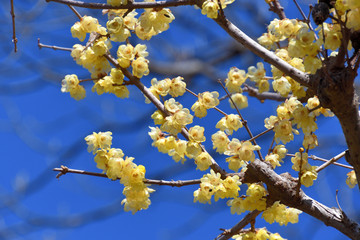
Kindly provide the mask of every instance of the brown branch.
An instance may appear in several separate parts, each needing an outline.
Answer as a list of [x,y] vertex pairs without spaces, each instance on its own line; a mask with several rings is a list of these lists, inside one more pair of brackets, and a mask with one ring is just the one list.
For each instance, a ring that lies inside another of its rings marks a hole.
[[40,38],[38,38],[38,45],[39,49],[44,48],[49,48],[55,50],[70,51],[70,52],[74,49],[70,48],[67,48],[63,47],[53,46],[47,45],[40,43]]
[[261,212],[262,211],[254,210],[246,215],[244,218],[233,227],[231,229],[227,229],[223,231],[220,235],[215,238],[217,240],[225,240],[229,239],[234,235],[240,232],[245,226],[253,221]]
[[14,5],[13,0],[10,0],[11,5],[11,9],[10,13],[12,18],[12,30],[13,32],[12,41],[14,44],[14,51],[16,54],[17,50],[17,45],[18,39],[16,37],[15,20]]
[[[345,152],[341,153],[333,158],[329,160],[313,155],[309,155],[308,158],[309,159],[321,161],[327,163],[331,161],[332,162],[327,165],[331,164],[342,167],[347,168],[352,170],[355,169],[351,166],[339,163],[332,159],[334,159],[338,160],[340,158],[336,158],[338,157],[347,151],[343,151]],[[295,154],[286,154],[286,155],[291,157],[295,157]],[[323,169],[318,170],[320,171]],[[323,165],[319,166],[320,167]],[[317,169],[316,171],[318,171]]]
[[68,6],[74,13],[79,19],[81,22],[82,16],[81,15],[73,6],[69,5]]
[[243,91],[248,92],[249,96],[251,96],[256,98],[261,101],[268,100],[273,100],[281,102],[284,102],[287,98],[280,95],[281,94],[271,92],[267,92],[259,93],[259,91],[257,89],[250,86],[246,84],[244,84],[244,86]]
[[269,132],[272,130],[273,130],[273,128],[269,128],[271,129],[268,129],[264,131],[249,139],[246,141],[252,141]]
[[[188,180],[167,181],[163,180],[146,179],[145,178],[144,183],[148,184],[159,185],[165,185],[175,187],[180,187],[184,186],[200,184],[201,180],[200,179]],[[61,172],[55,177],[59,179],[59,177],[66,174],[67,173],[71,173],[85,175],[107,178],[108,178],[106,174],[100,173],[91,172],[82,170],[74,169],[69,169],[69,168],[65,166],[61,166],[61,168],[54,168],[53,171]]]
[[[344,152],[343,152],[332,158],[320,166],[316,169],[316,172],[319,172],[327,167],[332,164],[335,164],[336,161],[345,156],[346,152],[345,150]],[[312,159],[316,160],[320,159],[318,157],[313,157]]]
[[246,177],[244,178],[255,179],[266,184],[270,197],[275,201],[279,200],[282,203],[286,205],[300,210],[318,219],[327,225],[335,228],[353,240],[360,239],[360,225],[347,217],[340,209],[332,207],[332,208],[326,206],[308,196],[301,190],[298,197],[296,195],[296,187],[297,181],[289,173],[285,174],[279,175],[272,169],[270,165],[257,159],[247,165]]
[[46,0],[46,2],[55,2],[68,5],[74,6],[91,9],[133,9],[154,8],[158,8],[173,7],[185,5],[195,5],[196,0],[187,0],[167,1],[145,2],[133,2],[129,1],[126,5],[114,6],[102,3],[86,3],[81,1],[67,0]]
[[269,9],[269,10],[275,13],[279,16],[280,19],[285,19],[286,17],[284,10],[284,8],[283,8],[278,0],[275,0],[269,3],[270,8]]

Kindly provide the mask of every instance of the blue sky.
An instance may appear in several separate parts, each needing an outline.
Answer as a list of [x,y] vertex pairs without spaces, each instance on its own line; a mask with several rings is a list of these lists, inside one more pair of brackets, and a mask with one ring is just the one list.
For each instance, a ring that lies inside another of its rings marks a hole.
[[[99,96],[91,92],[90,84],[85,85],[88,97],[81,101],[76,101],[60,91],[61,81],[65,75],[75,73],[82,79],[89,78],[89,74],[74,62],[68,52],[55,51],[48,49],[37,49],[37,38],[44,44],[68,47],[79,42],[71,37],[70,28],[77,18],[67,6],[43,1],[15,0],[16,22],[19,52],[14,54],[11,39],[11,19],[9,15],[9,4],[5,3],[0,6],[2,16],[1,21],[0,110],[0,155],[4,166],[0,178],[0,198],[1,202],[0,239],[143,239],[213,239],[221,232],[219,228],[229,228],[241,220],[242,216],[232,215],[224,200],[205,205],[193,202],[193,192],[199,186],[190,186],[179,188],[153,186],[156,191],[151,197],[152,204],[149,209],[133,214],[124,211],[120,203],[123,198],[122,187],[118,181],[81,175],[69,174],[58,179],[52,169],[63,164],[71,168],[99,172],[91,154],[87,152],[84,137],[93,132],[113,131],[113,146],[122,148],[125,155],[134,157],[136,163],[144,165],[147,170],[146,176],[151,179],[182,180],[200,178],[204,173],[197,170],[193,162],[189,160],[183,165],[175,163],[171,158],[151,147],[151,139],[147,136],[148,126],[154,126],[150,118],[155,108],[144,103],[144,96],[133,87],[129,87],[131,99],[122,100],[110,95]],[[169,30],[147,42],[151,62],[158,63],[175,58],[179,60],[197,59],[210,63],[219,54],[226,53],[226,46],[233,43],[213,21],[202,16],[200,12],[191,6],[172,10],[176,18]],[[335,191],[339,189],[339,201],[342,208],[350,217],[358,217],[359,205],[355,200],[359,198],[358,189],[351,190],[344,184],[348,170],[334,166],[322,171],[313,188],[305,189],[306,193],[328,206],[336,206]],[[227,15],[250,36],[255,38],[261,35],[273,15],[267,12],[267,6],[261,1],[246,1],[235,2],[228,10]],[[266,225],[269,231],[278,232],[286,239],[346,239],[342,234],[301,213],[299,224],[280,227],[276,224]],[[319,146],[312,154],[328,159],[345,150],[346,146],[337,119],[320,118],[318,122]],[[275,113],[276,104],[269,101],[262,103],[249,97],[249,107],[241,112],[255,134],[264,130],[263,119]],[[216,73],[223,79],[231,66],[245,69],[259,61],[252,53],[244,52],[239,56],[215,64]],[[190,89],[196,92],[217,90],[224,95],[218,84],[201,74],[188,77]],[[214,124],[220,116],[216,111],[210,111],[207,119],[196,119],[195,123],[206,127],[207,140],[215,131]],[[290,1],[283,1],[288,16],[300,17]],[[265,154],[272,138],[271,133],[258,140]],[[103,25],[105,20],[100,11],[79,9],[81,14],[95,14]],[[195,99],[189,94],[179,99],[189,109]],[[292,172],[289,157],[277,172]],[[289,151],[294,154],[302,143],[298,141],[289,145]],[[154,74],[143,78],[143,83],[148,86],[152,77],[165,78]],[[249,139],[243,129],[235,136],[242,140]],[[220,165],[226,167],[223,156],[215,155]],[[232,111],[225,101],[219,106],[227,112]],[[256,227],[264,226],[264,221],[258,217]],[[211,144],[206,142],[207,149],[211,149]],[[322,164],[312,161],[313,166]],[[142,43],[138,39],[132,43]]]

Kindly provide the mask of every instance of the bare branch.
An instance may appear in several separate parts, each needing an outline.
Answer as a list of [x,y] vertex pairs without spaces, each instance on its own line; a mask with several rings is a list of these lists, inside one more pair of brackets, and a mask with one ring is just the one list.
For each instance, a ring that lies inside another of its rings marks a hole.
[[38,38],[38,45],[39,49],[44,48],[49,48],[55,50],[70,51],[71,53],[72,49],[73,48],[67,48],[63,47],[53,46],[47,45],[40,43],[40,38]]
[[80,21],[82,18],[81,14],[73,7],[74,6],[68,5],[69,7],[79,19]]
[[12,40],[14,44],[14,51],[16,54],[17,50],[17,45],[18,39],[16,37],[15,20],[14,5],[13,0],[10,0],[11,5],[11,9],[10,13],[12,17],[12,25],[13,35]]
[[[144,183],[148,184],[161,185],[165,185],[175,187],[180,187],[189,185],[193,185],[200,184],[202,180],[198,179],[190,180],[184,180],[170,181],[160,180],[146,179],[145,178]],[[56,171],[61,172],[55,177],[59,179],[59,177],[66,174],[66,173],[70,173],[86,175],[99,177],[108,178],[106,174],[100,173],[90,172],[82,170],[74,169],[69,169],[69,168],[65,166],[61,166],[61,168],[54,168],[53,171]]]
[[261,212],[262,211],[254,210],[246,215],[244,218],[233,227],[231,229],[227,229],[222,232],[216,239],[217,240],[225,240],[229,239],[234,235],[238,233],[248,224],[256,218]]
[[244,86],[243,91],[248,92],[249,96],[255,97],[261,101],[268,100],[266,99],[273,100],[281,102],[284,102],[286,99],[286,97],[282,97],[280,94],[271,92],[267,92],[259,93],[259,91],[257,89],[250,86],[246,84],[244,84]]

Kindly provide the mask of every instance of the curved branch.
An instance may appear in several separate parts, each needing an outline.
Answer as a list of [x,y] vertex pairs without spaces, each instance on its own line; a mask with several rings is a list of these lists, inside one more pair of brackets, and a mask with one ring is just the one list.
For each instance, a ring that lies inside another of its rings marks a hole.
[[244,45],[244,47],[248,49],[266,61],[280,70],[284,73],[292,78],[302,85],[308,87],[312,87],[309,75],[299,70],[292,66],[288,63],[275,55],[275,53],[268,50],[259,44],[244,33],[232,23],[224,17],[219,17],[216,19],[214,19],[229,35],[237,41]]
[[114,6],[103,3],[86,3],[81,1],[69,0],[46,0],[46,2],[55,2],[68,5],[74,6],[91,9],[136,9],[151,8],[155,8],[174,7],[184,5],[195,5],[195,0],[187,0],[167,1],[145,2],[135,2],[129,1],[127,5]]
[[261,211],[255,210],[246,215],[244,218],[233,227],[231,229],[227,229],[222,232],[216,239],[217,240],[225,240],[229,239],[234,235],[238,233],[242,229],[253,220],[261,213]]

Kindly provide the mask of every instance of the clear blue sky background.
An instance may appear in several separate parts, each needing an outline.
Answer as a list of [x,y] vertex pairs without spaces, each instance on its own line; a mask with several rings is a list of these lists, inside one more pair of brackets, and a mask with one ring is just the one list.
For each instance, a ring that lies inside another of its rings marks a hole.
[[[113,147],[121,147],[126,155],[134,157],[137,164],[143,164],[147,170],[146,176],[151,179],[182,180],[200,178],[204,173],[197,170],[190,159],[183,166],[151,147],[151,139],[147,136],[148,126],[153,126],[150,116],[156,108],[144,103],[144,97],[135,88],[130,87],[131,99],[122,100],[110,95],[97,96],[91,92],[91,84],[86,84],[87,98],[81,101],[76,101],[60,91],[61,81],[65,75],[75,73],[82,79],[89,78],[89,74],[72,60],[69,53],[37,48],[38,37],[45,44],[67,47],[79,42],[71,37],[70,28],[77,18],[66,5],[30,0],[14,0],[19,53],[13,53],[11,22],[9,1],[4,1],[0,6],[1,37],[0,52],[0,156],[2,167],[0,178],[0,239],[75,239],[213,239],[221,232],[218,228],[229,228],[241,220],[242,216],[232,215],[224,199],[210,205],[193,203],[193,192],[198,186],[178,188],[153,186],[157,191],[151,195],[152,204],[149,209],[135,214],[124,212],[120,203],[123,198],[121,183],[97,177],[69,174],[57,180],[52,168],[62,165],[77,169],[99,172],[91,154],[87,153],[84,137],[95,131],[113,131]],[[176,18],[169,30],[147,42],[152,64],[173,59],[198,59],[209,63],[232,42],[219,27],[191,6],[172,9]],[[314,186],[304,191],[319,201],[329,206],[336,206],[335,191],[339,188],[339,201],[342,208],[350,217],[359,220],[358,189],[350,190],[345,183],[347,169],[333,166],[321,172]],[[267,5],[262,1],[238,0],[227,9],[228,16],[242,29],[255,38],[261,35],[267,24],[274,15],[267,12]],[[289,239],[346,239],[342,234],[301,213],[299,224],[280,227],[276,224],[267,227],[270,232],[280,232],[283,237]],[[312,154],[329,159],[347,148],[336,119],[319,118],[318,122],[319,146]],[[263,119],[275,113],[276,104],[268,101],[262,104],[258,100],[249,98],[249,108],[242,111],[255,135],[264,130]],[[231,66],[245,69],[259,61],[253,54],[246,52],[241,55],[214,65],[217,74],[223,79]],[[224,95],[218,84],[201,74],[192,76],[188,87],[195,92],[215,90]],[[215,131],[214,124],[221,116],[216,111],[210,111],[206,119],[198,119],[193,123],[205,126],[208,141]],[[291,1],[282,1],[288,17],[300,17]],[[78,9],[82,15],[96,14],[103,25],[106,20],[99,10]],[[258,140],[265,154],[272,138],[271,133]],[[195,100],[193,96],[187,95],[180,99],[188,109]],[[292,172],[290,158],[286,158],[284,166],[277,172]],[[301,145],[299,141],[289,145],[289,151],[294,154]],[[233,136],[243,140],[249,139],[243,129]],[[150,75],[141,79],[148,87],[152,77],[164,78],[158,75]],[[216,159],[224,169],[227,165],[221,156],[215,155]],[[227,112],[232,111],[224,100],[219,107]],[[256,226],[262,228],[264,221],[259,217]],[[209,140],[205,146],[211,149]],[[320,166],[321,162],[310,162]],[[143,41],[131,40],[136,44]]]

